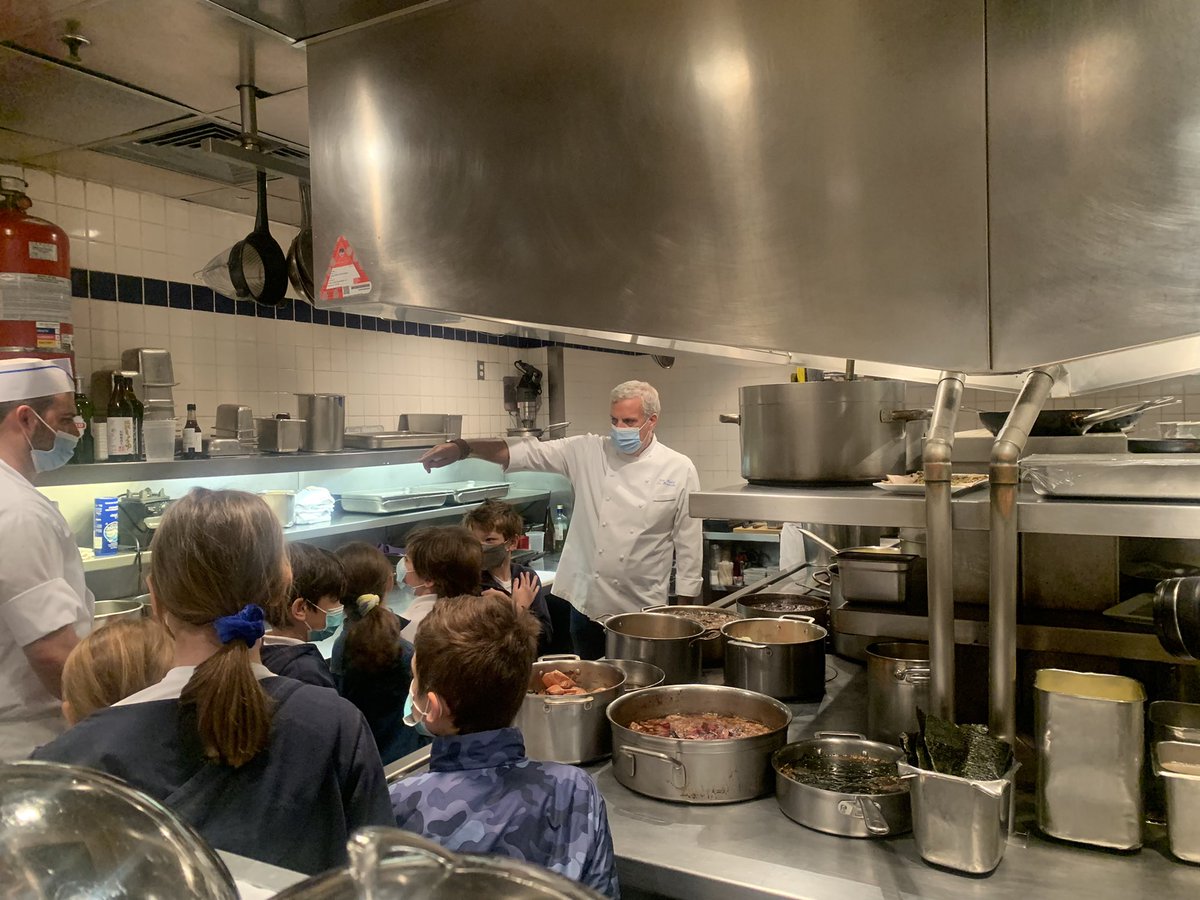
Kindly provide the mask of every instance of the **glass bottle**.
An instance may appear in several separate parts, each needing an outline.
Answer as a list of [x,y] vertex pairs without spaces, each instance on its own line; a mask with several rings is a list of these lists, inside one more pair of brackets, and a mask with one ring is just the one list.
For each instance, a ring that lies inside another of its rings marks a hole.
[[197,418],[196,407],[195,403],[189,403],[186,408],[187,412],[187,418],[182,433],[182,450],[184,459],[196,459],[201,456],[202,448],[202,431]]
[[554,529],[555,533],[554,546],[555,550],[561,552],[565,545],[569,528],[569,519],[562,504],[557,505],[554,520]]
[[70,462],[76,464],[87,464],[95,461],[95,442],[93,430],[93,421],[95,417],[93,405],[84,391],[82,378],[76,377],[75,382],[76,389],[75,398],[77,416],[84,421],[80,433],[80,438]]
[[134,459],[145,459],[143,439],[144,405],[135,395],[132,377],[125,376],[125,383],[126,395],[133,410],[134,422],[134,438],[135,442]]
[[108,460],[115,462],[124,462],[136,459],[134,410],[126,394],[124,377],[117,374],[114,378],[114,389],[110,397],[107,413]]

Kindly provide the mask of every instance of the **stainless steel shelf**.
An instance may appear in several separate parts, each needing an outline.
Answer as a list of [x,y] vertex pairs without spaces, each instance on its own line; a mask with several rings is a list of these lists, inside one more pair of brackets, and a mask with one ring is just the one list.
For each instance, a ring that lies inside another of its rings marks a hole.
[[711,532],[706,531],[702,533],[704,540],[712,542],[729,542],[738,543],[743,542],[756,543],[771,543],[778,544],[780,540],[780,533],[750,532],[727,532],[723,531]]
[[[745,484],[691,494],[690,513],[697,518],[809,522],[837,525],[865,525],[883,527],[925,527],[924,497],[889,494],[869,485],[772,487]],[[1200,503],[1191,502],[1047,499],[1039,496],[1030,488],[1022,486],[1018,502],[1018,528],[1025,533],[1104,535],[1200,539]],[[986,530],[989,526],[989,492],[982,489],[952,499],[954,528],[966,530]]]
[[[1154,633],[1107,627],[1100,614],[1095,614],[1095,627],[1091,627],[1079,614],[1059,617],[1047,614],[1042,621],[1017,623],[1017,649],[1033,651],[1050,651],[1178,664],[1182,661],[1167,654]],[[832,611],[833,628],[839,633],[922,641],[929,640],[928,616],[876,607],[845,606]],[[989,644],[989,628],[984,607],[977,607],[972,616],[959,607],[954,624],[955,642],[959,644],[985,646]]]
[[37,487],[44,487],[101,483],[166,480],[176,478],[201,478],[211,476],[252,475],[334,470],[352,468],[410,464],[418,462],[424,452],[423,448],[359,451],[348,450],[337,453],[260,454],[245,456],[163,462],[102,463],[83,465],[70,465],[38,476]]

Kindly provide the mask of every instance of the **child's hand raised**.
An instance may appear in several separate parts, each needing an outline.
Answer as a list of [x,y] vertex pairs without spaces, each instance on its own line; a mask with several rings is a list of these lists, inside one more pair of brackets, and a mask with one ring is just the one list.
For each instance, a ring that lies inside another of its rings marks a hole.
[[513,581],[511,595],[496,589],[490,589],[483,591],[482,596],[502,598],[511,602],[518,611],[528,611],[541,587],[540,581],[534,573],[521,573]]

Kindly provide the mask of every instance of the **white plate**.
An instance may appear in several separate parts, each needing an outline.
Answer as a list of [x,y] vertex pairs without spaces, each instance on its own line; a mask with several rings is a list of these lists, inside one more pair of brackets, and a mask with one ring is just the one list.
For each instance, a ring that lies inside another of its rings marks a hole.
[[[897,494],[925,496],[925,484],[910,484],[881,481],[873,484],[876,487],[887,492]],[[975,489],[988,483],[986,478],[976,483],[964,485],[952,485],[950,494],[957,495]]]

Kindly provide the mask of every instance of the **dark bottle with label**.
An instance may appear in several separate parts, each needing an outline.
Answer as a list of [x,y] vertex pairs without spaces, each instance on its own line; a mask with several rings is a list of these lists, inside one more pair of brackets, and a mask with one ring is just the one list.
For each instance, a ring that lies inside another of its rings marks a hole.
[[125,383],[126,395],[133,410],[134,422],[135,454],[134,458],[140,460],[145,458],[143,438],[144,406],[136,396],[133,386],[133,381],[131,377],[125,377]]
[[114,389],[110,397],[107,413],[107,427],[108,457],[109,461],[118,462],[132,461],[136,459],[136,430],[133,407],[126,393],[126,379],[119,375],[114,377]]
[[182,433],[182,450],[184,459],[199,459],[202,452],[202,431],[198,422],[195,404],[189,403],[187,407],[187,417]]
[[77,416],[84,421],[80,431],[80,438],[70,462],[74,464],[83,464],[95,462],[95,440],[93,431],[94,407],[84,391],[82,378],[75,378],[76,387],[75,398]]

